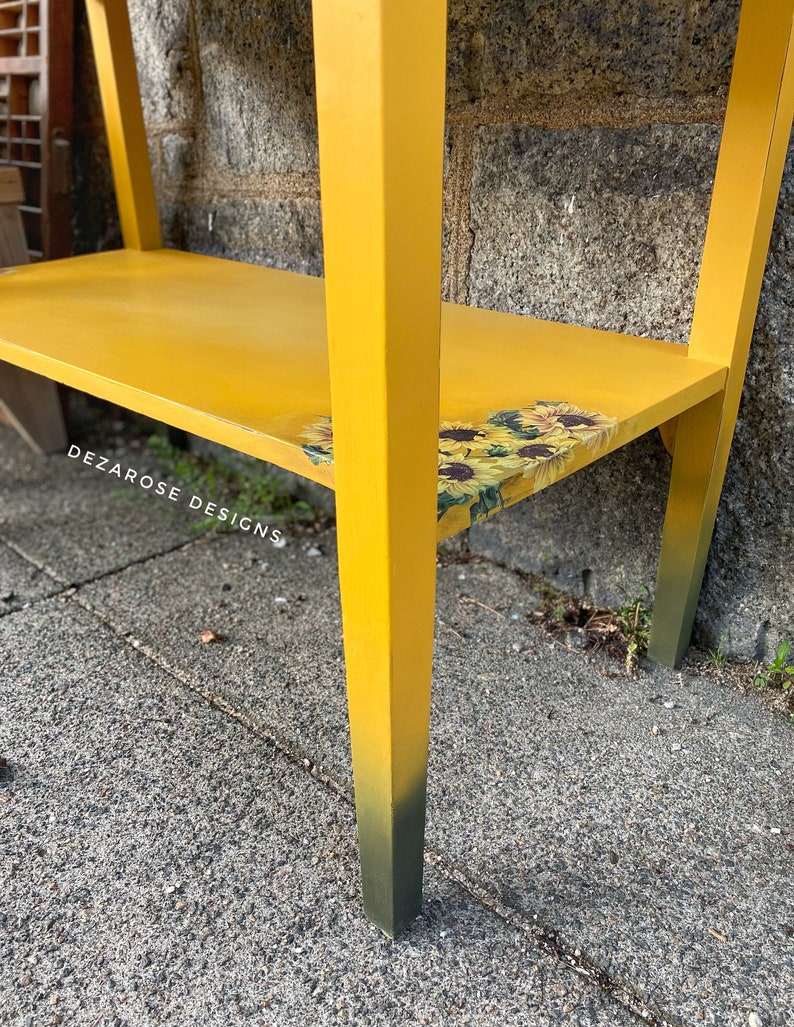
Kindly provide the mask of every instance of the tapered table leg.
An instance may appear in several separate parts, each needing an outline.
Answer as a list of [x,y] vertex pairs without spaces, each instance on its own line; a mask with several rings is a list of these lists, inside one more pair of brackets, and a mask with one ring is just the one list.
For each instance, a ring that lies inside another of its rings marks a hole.
[[791,129],[794,106],[794,59],[792,55],[793,0],[743,0],[735,58],[690,336],[690,355],[727,366],[726,391],[680,416],[675,441],[670,495],[664,530],[649,651],[650,658],[673,667],[680,661],[688,644],[721,489],[735,427],[771,231]]
[[679,416],[676,434],[671,481],[661,549],[648,654],[653,661],[672,667],[680,662],[689,644],[723,480],[724,468],[716,458],[723,411],[724,393],[719,393]]
[[438,0],[317,0],[313,4],[320,149],[320,166],[340,573],[349,709],[364,902],[369,917],[389,935],[396,935],[420,911],[434,604],[437,483],[441,230],[446,4]]

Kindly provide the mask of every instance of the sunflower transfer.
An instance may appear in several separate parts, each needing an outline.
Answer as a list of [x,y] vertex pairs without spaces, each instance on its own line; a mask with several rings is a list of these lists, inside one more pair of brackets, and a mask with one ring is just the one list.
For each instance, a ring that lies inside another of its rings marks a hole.
[[[440,521],[452,507],[468,506],[471,524],[477,523],[505,505],[503,490],[508,482],[522,478],[531,480],[536,492],[565,473],[577,446],[596,451],[607,443],[616,429],[616,420],[600,413],[583,410],[569,403],[539,401],[530,406],[490,414],[485,422],[443,421],[439,427],[438,462],[438,517]],[[331,417],[323,416],[301,432],[303,453],[315,464],[333,463],[333,435]]]

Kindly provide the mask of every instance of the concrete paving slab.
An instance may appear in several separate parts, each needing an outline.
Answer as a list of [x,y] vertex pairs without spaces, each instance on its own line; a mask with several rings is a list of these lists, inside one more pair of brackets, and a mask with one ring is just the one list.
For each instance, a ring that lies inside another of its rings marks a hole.
[[[534,633],[524,655],[498,657],[484,673],[455,676],[451,654],[442,651],[438,664],[429,832],[432,843],[479,881],[487,881],[509,906],[535,912],[570,945],[579,947],[614,978],[628,981],[649,1006],[666,1010],[681,1022],[742,1026],[755,1011],[766,1026],[794,1023],[794,899],[790,886],[794,825],[790,772],[794,738],[791,725],[753,700],[703,677],[651,668],[631,679],[607,658],[568,651]],[[456,660],[476,669],[479,640],[475,633]],[[490,605],[496,601],[494,582],[477,593]]]
[[[486,562],[440,568],[429,808],[429,841],[438,856],[520,915],[557,933],[568,951],[581,951],[615,979],[625,982],[652,1008],[681,1022],[742,1026],[757,1011],[767,1026],[783,1027],[794,1020],[794,897],[789,886],[794,817],[789,781],[794,731],[789,723],[731,688],[699,675],[649,667],[631,678],[615,660],[567,649],[549,638],[526,617],[538,602],[518,576]],[[310,556],[300,542],[279,550],[237,534],[166,556],[81,589],[78,597],[190,683],[217,695],[349,790],[350,781],[333,534],[318,540],[323,556]],[[226,635],[226,643],[202,647],[196,633],[206,625]]]
[[[352,792],[342,641],[334,537],[329,533],[319,543],[291,541],[282,549],[265,540],[237,533],[208,539],[82,588],[77,598],[172,672],[203,692],[221,697],[251,723],[274,734],[288,748],[311,761]],[[208,628],[222,636],[222,643],[204,645],[198,632]],[[308,556],[311,546],[320,550],[320,556]]]
[[0,542],[0,616],[22,608],[36,600],[55,594],[63,589],[63,583],[35,565],[26,560],[8,546]]
[[[82,582],[182,544],[196,538],[184,510],[174,511],[166,500],[147,497],[139,487],[120,481],[63,454],[41,457],[33,454],[12,429],[0,425],[0,540],[8,543],[35,564],[65,583]],[[109,458],[109,466],[120,461],[124,473],[136,463],[131,453],[115,453],[112,444],[101,454]]]
[[589,1027],[628,1027],[637,1020],[550,956],[538,953],[528,936],[474,899],[448,876],[428,871],[424,915],[401,940],[392,944],[365,920],[359,907],[354,817],[351,803],[312,777],[301,764],[189,690],[70,599],[60,596],[0,620],[0,752],[8,762],[0,776],[0,925],[4,942],[0,971],[0,1022],[14,1027],[136,1025],[374,1025],[409,1024],[541,1027],[564,1022]]

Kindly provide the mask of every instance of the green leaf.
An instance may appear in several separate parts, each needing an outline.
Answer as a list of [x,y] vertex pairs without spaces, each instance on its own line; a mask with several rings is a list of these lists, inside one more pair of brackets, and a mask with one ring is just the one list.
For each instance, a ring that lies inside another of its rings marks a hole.
[[501,488],[498,484],[484,489],[480,492],[477,499],[470,508],[470,522],[472,525],[485,518],[492,512],[498,509],[503,509],[504,506],[501,494]]
[[437,520],[440,520],[445,513],[454,506],[465,504],[468,500],[467,496],[459,497],[455,497],[444,491],[438,495],[438,508]]
[[313,445],[304,445],[302,448],[304,452],[309,458],[313,464],[318,465],[325,463],[332,463],[332,456],[325,450],[321,447]]
[[511,410],[505,410],[490,414],[488,419],[489,423],[495,426],[504,427],[514,432],[518,433],[522,432],[522,423],[520,418],[518,408]]

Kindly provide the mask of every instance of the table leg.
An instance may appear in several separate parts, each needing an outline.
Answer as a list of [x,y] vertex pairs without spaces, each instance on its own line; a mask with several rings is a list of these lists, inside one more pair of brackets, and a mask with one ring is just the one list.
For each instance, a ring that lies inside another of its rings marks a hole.
[[320,151],[320,168],[340,573],[350,724],[365,908],[370,918],[389,935],[395,935],[420,912],[434,605],[438,444],[441,242],[446,4],[441,0],[315,0],[313,6]]

